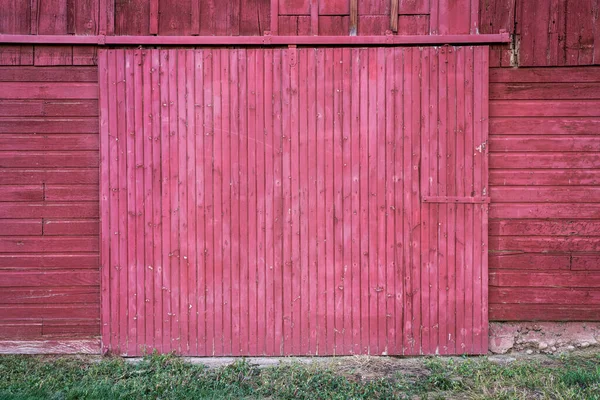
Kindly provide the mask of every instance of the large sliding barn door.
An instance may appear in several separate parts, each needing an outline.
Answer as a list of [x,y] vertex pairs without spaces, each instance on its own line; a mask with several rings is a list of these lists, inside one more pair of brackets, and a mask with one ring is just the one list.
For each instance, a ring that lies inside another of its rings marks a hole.
[[485,164],[487,48],[387,48],[285,49],[103,50],[99,54],[101,98],[102,332],[104,350],[134,356],[153,349],[190,355],[281,355],[477,353],[486,351],[486,305]]

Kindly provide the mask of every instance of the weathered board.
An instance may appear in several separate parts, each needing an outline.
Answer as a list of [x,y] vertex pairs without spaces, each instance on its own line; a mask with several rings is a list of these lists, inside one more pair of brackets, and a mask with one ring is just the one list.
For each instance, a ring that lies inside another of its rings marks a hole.
[[[490,65],[494,67],[522,66],[527,67],[600,65],[600,3],[596,0],[480,0],[480,33],[496,33],[503,29],[513,34],[513,46],[505,45],[491,46]],[[511,57],[511,46],[514,51]]]
[[[97,67],[1,67],[0,72],[0,198],[0,352],[55,351],[91,351],[91,347],[62,347],[51,343],[59,338],[94,344],[100,330],[99,213],[98,158],[99,148]],[[19,341],[37,341],[27,344]]]
[[497,88],[490,93],[490,178],[492,203],[490,213],[490,320],[537,320],[566,321],[598,320],[600,265],[600,112],[600,93],[596,90],[577,91],[580,85],[597,85],[600,81],[600,69],[596,67],[491,69],[490,86]]
[[486,353],[487,349],[487,247],[486,233],[487,47],[441,48],[356,48],[141,50],[104,50],[100,51],[102,291],[102,333],[104,350],[135,356],[151,349],[190,355],[277,355]]

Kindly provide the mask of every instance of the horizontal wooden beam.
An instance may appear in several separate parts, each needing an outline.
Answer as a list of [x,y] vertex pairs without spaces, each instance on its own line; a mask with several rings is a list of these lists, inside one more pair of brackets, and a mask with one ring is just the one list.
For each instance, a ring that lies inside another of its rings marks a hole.
[[485,203],[490,203],[490,197],[473,197],[451,196],[422,196],[422,202],[427,203],[455,203],[453,204],[460,203],[466,204]]
[[85,354],[101,354],[100,339],[93,338],[85,340],[44,340],[20,341],[0,340],[0,354]]
[[498,34],[462,35],[390,35],[368,36],[277,36],[273,35],[257,36],[105,36],[101,35],[91,36],[59,35],[0,35],[0,44],[34,44],[57,45],[96,45],[129,46],[148,45],[152,46],[163,45],[186,46],[238,46],[242,45],[253,46],[283,46],[287,45],[326,46],[334,45],[363,46],[399,45],[439,45],[450,44],[455,45],[508,43],[510,38],[508,33],[504,32]]

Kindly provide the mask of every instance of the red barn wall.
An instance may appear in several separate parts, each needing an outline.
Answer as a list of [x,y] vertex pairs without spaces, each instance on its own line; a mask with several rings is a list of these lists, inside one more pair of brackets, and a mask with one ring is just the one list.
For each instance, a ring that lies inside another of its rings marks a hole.
[[[56,0],[24,1],[0,0],[3,16],[0,20],[0,33],[25,34],[59,34],[94,35],[100,33],[122,35],[261,35],[266,31],[282,35],[349,35],[351,30],[351,15],[354,10],[357,17],[356,35],[382,35],[393,29],[391,25],[392,0],[351,1],[347,0],[245,0],[228,1],[206,0],[82,0],[78,1]],[[397,9],[394,13],[398,26],[396,34],[465,34],[478,32],[479,0],[398,0]],[[355,11],[350,4],[356,4]],[[105,5],[107,12],[101,9]]]
[[[596,0],[481,0],[480,11],[480,33],[497,33],[503,29],[513,34],[513,47],[517,51],[512,65],[523,67],[599,65],[600,61],[600,3]],[[511,66],[511,52],[509,46],[492,46],[490,54],[490,66]]]
[[99,259],[98,222],[99,210],[98,179],[98,104],[97,69],[93,67],[12,67],[0,67],[0,340],[49,339],[60,337],[74,339],[99,335]]
[[576,67],[572,68],[548,68],[492,69],[490,75],[490,174],[491,196],[489,232],[490,254],[489,258],[490,280],[490,320],[545,320],[549,321],[582,320],[599,320],[600,313],[600,67]]

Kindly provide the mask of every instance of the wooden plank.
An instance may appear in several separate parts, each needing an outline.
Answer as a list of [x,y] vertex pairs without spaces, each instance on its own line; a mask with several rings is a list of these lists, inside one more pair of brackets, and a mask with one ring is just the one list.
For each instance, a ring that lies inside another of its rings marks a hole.
[[71,219],[67,220],[63,220],[45,219],[43,225],[44,235],[51,236],[64,236],[95,235],[99,235],[99,221],[95,220],[75,220]]
[[0,120],[0,134],[9,133],[41,133],[50,134],[54,133],[65,134],[74,133],[72,134],[82,133],[87,134],[98,133],[98,118],[70,118],[66,119],[52,118],[8,118],[2,117]]
[[598,249],[600,244],[600,237],[550,236],[491,236],[490,241],[494,249],[501,251],[515,251],[538,252],[548,252],[552,251],[561,252],[583,252],[594,251]]
[[490,83],[501,83],[499,82],[514,83],[518,82],[525,83],[544,83],[553,82],[551,83],[599,82],[600,67],[596,66],[587,66],[583,67],[564,67],[542,68],[517,68],[513,69],[499,68],[494,68],[490,69]]
[[560,169],[532,169],[523,169],[519,170],[515,169],[494,169],[490,170],[490,183],[493,185],[533,185],[538,186],[547,185],[551,186],[560,185],[570,185],[574,186],[583,185],[597,185],[600,181],[600,170],[590,169]]
[[310,14],[310,0],[278,0],[278,15],[306,15]]
[[98,103],[94,100],[68,101],[60,100],[55,101],[29,100],[0,100],[0,116],[5,117],[19,117],[23,116],[32,117],[66,117],[73,116],[77,117],[94,116],[98,116]]
[[319,1],[314,3],[316,6],[318,2],[317,11],[316,9],[318,15],[346,15],[350,14],[350,10],[352,6],[351,1],[339,0],[335,0],[331,1]]
[[515,187],[504,186],[500,187],[492,187],[490,193],[492,201],[499,203],[579,203],[592,202],[600,200],[600,188],[596,187],[563,187],[559,186],[549,187]]
[[81,150],[99,150],[99,140],[98,135],[92,134],[71,135],[53,134],[46,135],[40,134],[5,134],[0,136],[0,147],[4,150],[37,151],[43,150],[50,151],[55,151],[66,150],[70,151]]
[[319,35],[341,36],[345,36],[351,31],[350,22],[350,16],[319,16]]
[[4,288],[0,293],[0,304],[71,304],[76,308],[78,304],[85,303],[98,303],[100,295],[100,291],[99,287],[87,286],[81,287],[63,287],[41,288]]
[[530,152],[548,151],[559,152],[596,152],[600,151],[600,138],[596,136],[558,136],[546,135],[540,136],[532,135],[528,136],[522,135],[498,135],[490,138],[490,151],[495,152],[520,152],[524,157],[528,157]]
[[[158,33],[162,35],[190,35],[192,30],[191,9],[192,0],[184,0],[174,3],[167,1],[159,1],[159,10]],[[221,15],[215,15],[219,27],[228,22],[228,18],[231,13],[227,7],[223,7]],[[230,33],[225,29],[220,29],[213,34],[225,34]]]
[[124,2],[117,2],[107,1],[106,11],[108,15],[107,35],[111,35],[113,30],[115,35],[144,35],[155,34],[150,31],[150,6],[151,2],[142,0],[131,0]]
[[430,11],[430,0],[404,0],[400,2],[398,9],[399,14],[409,15],[412,14],[428,14]]
[[149,34],[155,35],[159,33],[159,0],[151,0],[149,3]]
[[30,66],[24,66],[14,67],[2,66],[0,69],[0,81],[17,82],[98,82],[98,71],[97,67],[72,67],[66,66],[41,68]]
[[596,271],[600,270],[600,255],[596,253],[597,254],[589,254],[575,255],[571,256],[571,269],[575,271]]
[[499,236],[524,235],[533,236],[559,236],[586,235],[597,236],[600,231],[600,221],[593,220],[581,221],[558,220],[556,221],[532,220],[507,220],[503,221],[494,221],[490,223],[489,231],[490,235]]
[[0,92],[3,98],[10,99],[98,99],[98,85],[94,83],[84,82],[74,82],[70,83],[60,82],[48,82],[44,83],[34,82],[0,82]]
[[57,152],[43,152],[31,151],[27,152],[19,151],[0,151],[0,168],[14,167],[19,168],[75,168],[80,167],[84,168],[97,167],[99,162],[99,156],[97,151]]
[[33,341],[16,341],[4,340],[0,341],[0,354],[84,354],[100,354],[100,339],[92,339],[90,340],[55,340]]
[[58,66],[65,65],[69,66],[73,64],[73,46],[67,45],[48,46],[36,45],[34,48],[34,55],[33,64],[36,66]]
[[42,221],[38,219],[39,220],[21,219],[0,219],[0,236],[27,236],[31,235],[33,236],[42,235]]
[[489,218],[498,218],[535,219],[554,218],[559,219],[563,218],[576,219],[584,219],[597,218],[600,214],[600,206],[598,203],[572,204],[568,207],[563,204],[535,204],[501,203],[497,204],[493,203],[490,206]]
[[429,34],[429,15],[398,15],[398,35],[425,35]]
[[398,14],[398,0],[391,0],[390,21],[390,29],[393,33],[398,31],[398,19],[396,15]]
[[33,269],[98,269],[99,265],[99,259],[98,254],[91,253],[87,254],[83,253],[65,253],[61,254],[55,253],[42,253],[40,254],[18,253],[12,254],[0,254],[0,269],[20,269],[24,270]]
[[[569,270],[571,266],[571,255],[526,253],[521,251],[515,252],[498,252],[494,245],[490,243],[490,250],[493,252],[489,254],[489,266],[490,270],[495,270],[506,269],[523,271],[524,270]],[[490,222],[490,227],[493,225]]]
[[524,288],[502,288],[492,287],[490,290],[490,304],[533,304],[546,305],[550,304],[555,305],[573,306],[590,305],[600,305],[600,290],[565,288],[527,288],[525,291]]
[[543,100],[494,100],[490,101],[490,117],[519,117],[523,116],[528,117],[591,117],[600,115],[600,101],[594,100],[552,100],[545,99]]
[[99,188],[96,186],[79,185],[59,186],[49,185],[45,187],[45,201],[91,201],[99,199]]
[[13,287],[44,287],[67,286],[71,287],[76,286],[98,286],[99,282],[99,271],[88,271],[84,270],[78,271],[59,271],[61,270],[54,271],[50,270],[46,271],[5,271],[0,272],[2,278],[0,281],[0,287],[6,288]]
[[600,98],[600,83],[595,82],[571,83],[537,83],[533,84],[527,83],[514,83],[490,83],[490,98],[495,99],[516,99],[528,100],[541,99],[545,100],[590,99],[596,99]]
[[0,23],[0,31],[4,33],[17,34],[29,34],[32,23],[31,18],[33,11],[31,10],[32,2],[3,2],[3,17]]
[[0,252],[7,252],[16,253],[39,252],[57,253],[68,252],[93,252],[98,251],[98,236],[59,237],[14,236],[9,237],[0,237]]
[[9,169],[0,169],[0,180],[5,184],[40,184],[44,183],[53,184],[97,184],[99,179],[97,169],[93,168],[85,169],[28,169],[7,168]]
[[24,66],[33,65],[33,57],[34,59],[33,46],[31,45],[3,45],[0,49],[0,65],[5,66]]
[[[531,153],[525,158],[522,154],[514,153],[494,153],[490,155],[490,162],[491,168],[515,169],[530,168],[570,168],[574,169],[585,168],[593,168],[600,163],[600,153],[575,153],[571,154],[567,153],[536,152],[537,153]],[[3,156],[0,156],[0,160],[2,160]]]
[[36,320],[12,320],[0,322],[0,338],[5,340],[18,339],[28,342],[35,339],[40,339],[42,336],[42,319]]
[[16,216],[19,218],[45,218],[49,217],[60,218],[93,218],[98,217],[98,204],[93,202],[61,203],[31,203],[9,202],[2,202],[0,205],[0,215],[7,216]]
[[86,304],[79,304],[76,308],[69,304],[23,305],[13,305],[0,305],[0,320],[20,319],[23,315],[27,315],[29,318],[46,320],[51,319],[63,319],[68,316],[74,319],[97,319],[99,315],[99,309],[98,305]]
[[352,36],[356,36],[358,31],[358,1],[356,0],[350,0],[350,8],[349,12],[350,16],[349,27],[349,35]]
[[30,185],[10,186],[6,186],[2,185],[0,188],[0,201],[27,202],[31,202],[40,201],[44,200],[44,190],[42,186],[38,185]]
[[514,304],[510,305],[502,304],[490,304],[490,321],[522,321],[525,317],[529,321],[596,321],[600,308],[596,306],[563,306],[551,304],[550,305],[534,304]]
[[515,287],[554,287],[577,288],[595,288],[600,287],[600,278],[599,274],[582,272],[581,273],[567,272],[542,272],[497,270],[490,272],[490,286]]

